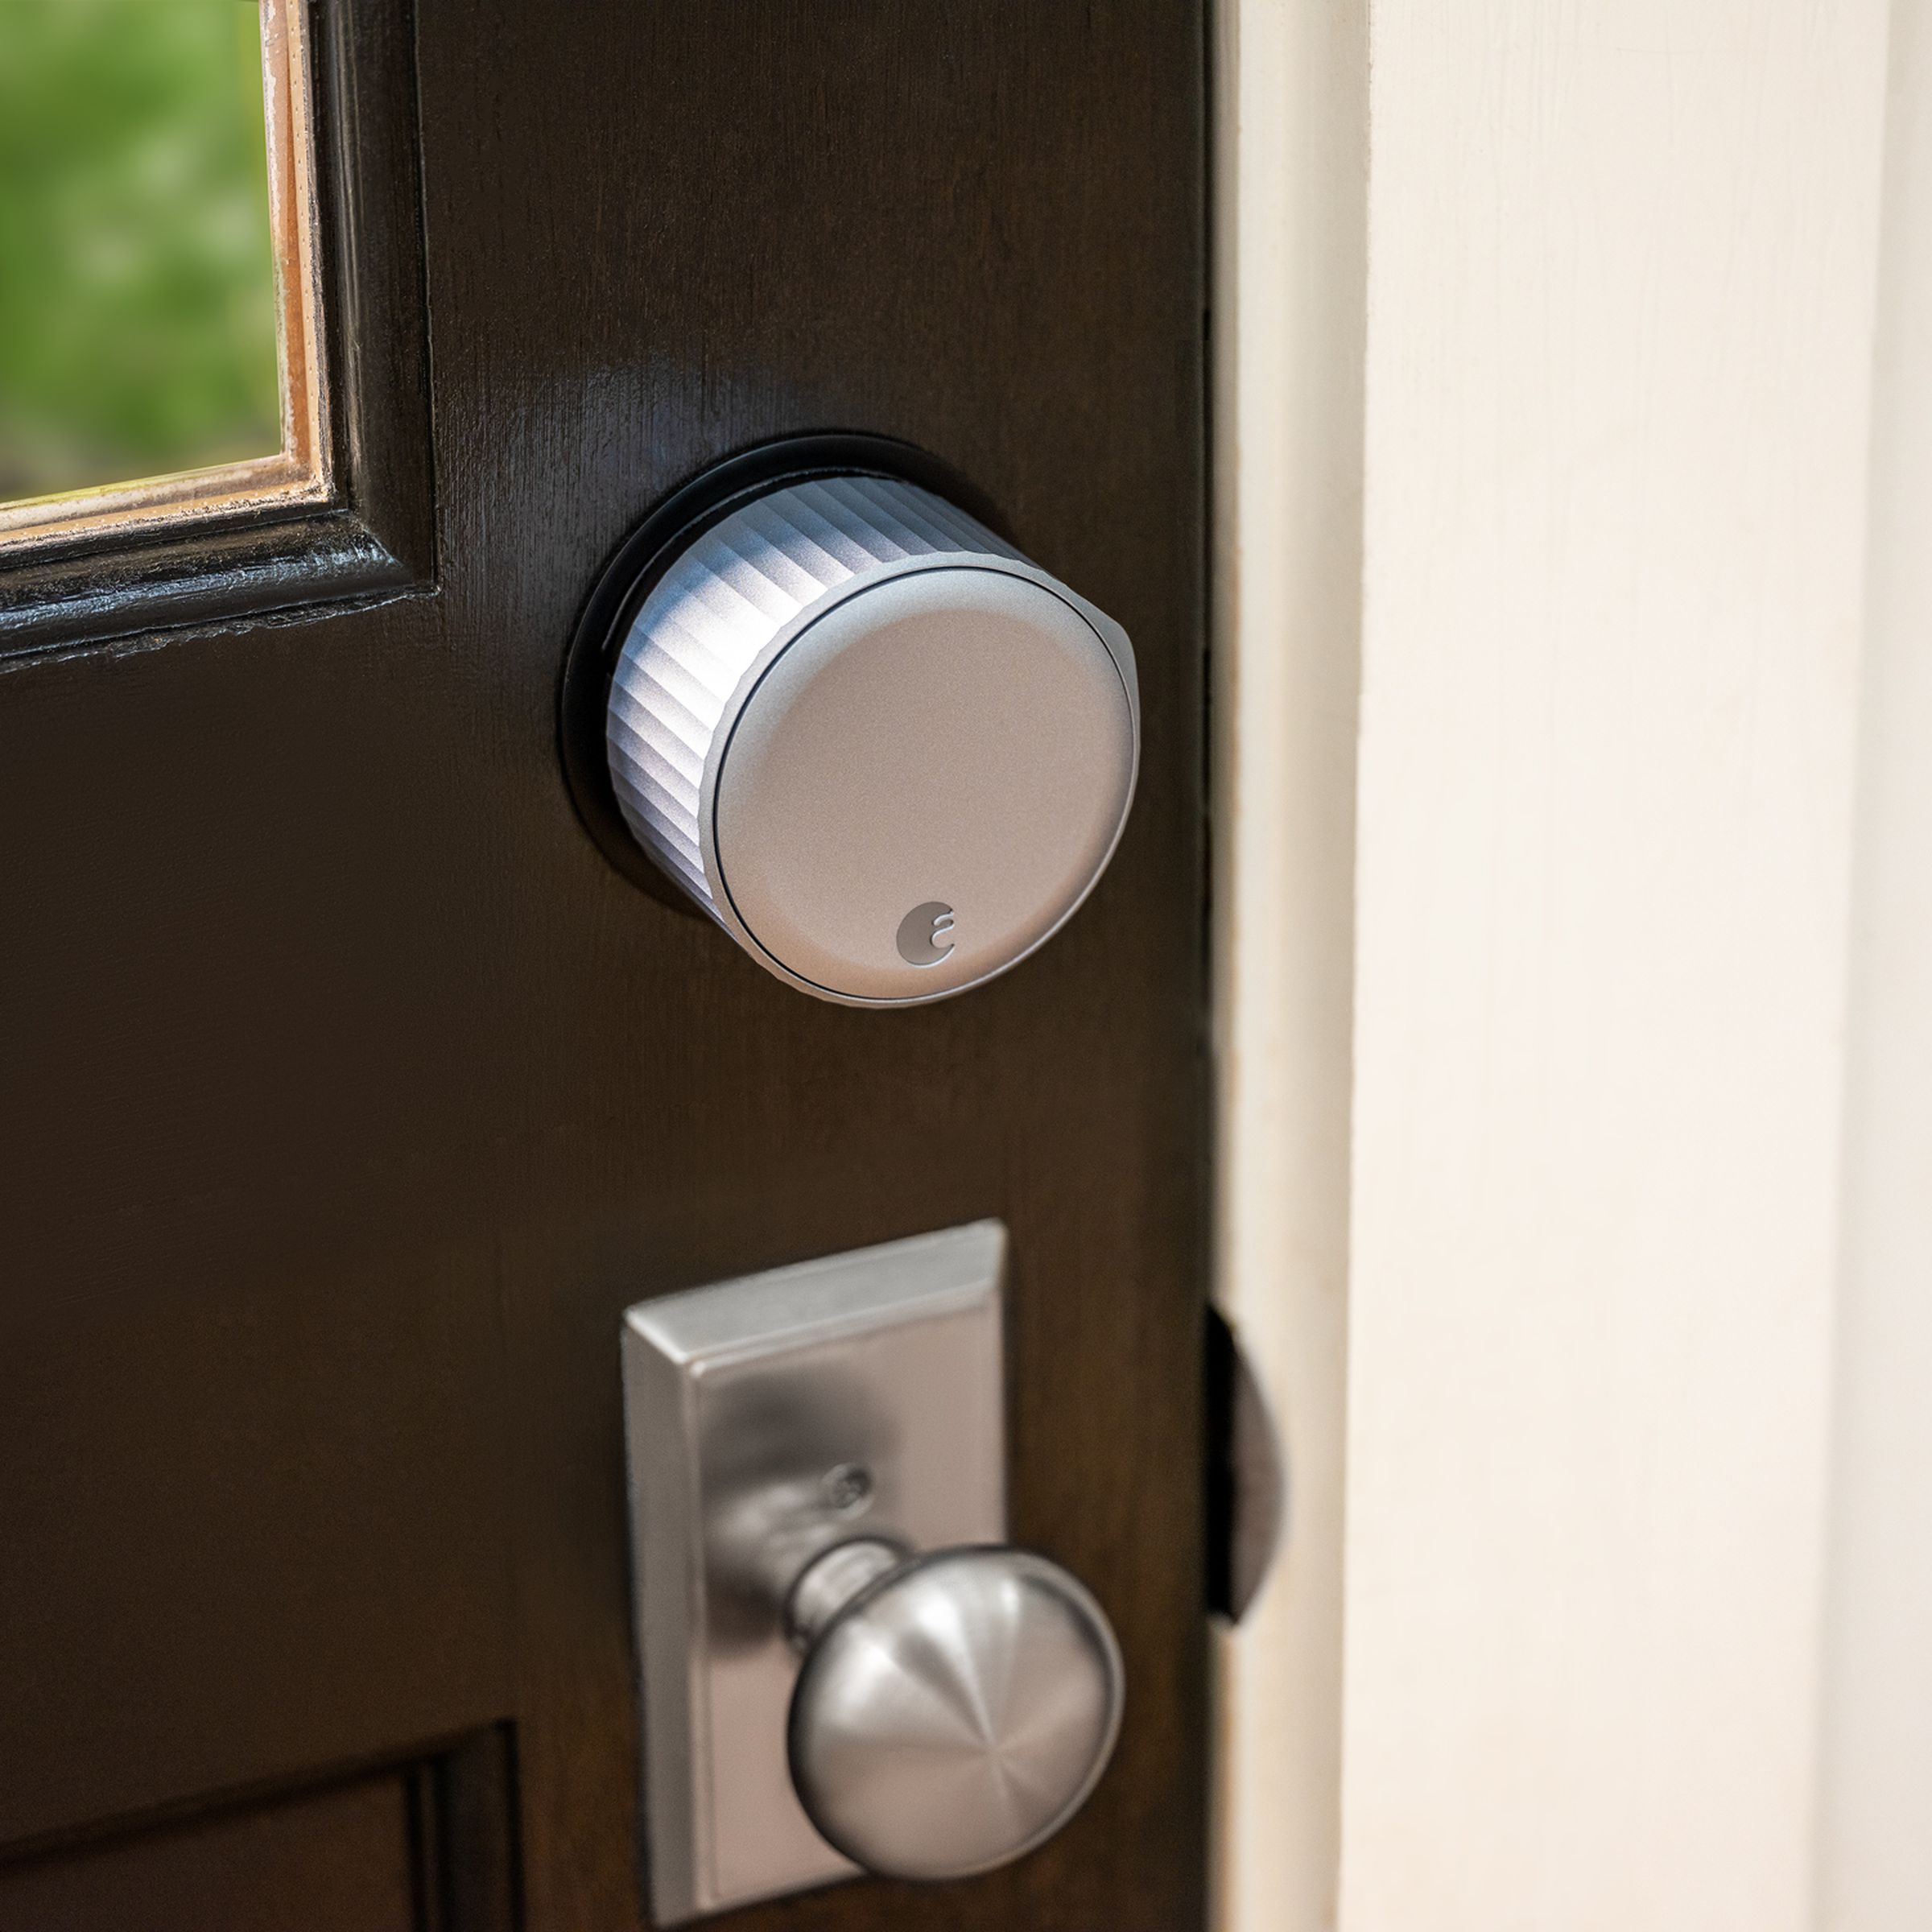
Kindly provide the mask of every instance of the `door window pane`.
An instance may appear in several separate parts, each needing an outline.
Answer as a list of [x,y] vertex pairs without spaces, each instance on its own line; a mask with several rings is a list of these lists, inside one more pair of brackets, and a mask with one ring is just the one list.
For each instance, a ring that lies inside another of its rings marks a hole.
[[[22,524],[19,502],[229,466],[251,471],[258,485],[287,480],[276,464],[311,453],[291,448],[279,342],[307,281],[300,260],[283,262],[279,292],[276,236],[299,234],[299,219],[279,220],[270,177],[305,171],[308,155],[284,153],[273,170],[265,101],[265,23],[271,75],[289,52],[281,9],[248,0],[0,0],[0,504],[14,503],[0,528]],[[114,506],[85,501],[60,506],[63,515]]]

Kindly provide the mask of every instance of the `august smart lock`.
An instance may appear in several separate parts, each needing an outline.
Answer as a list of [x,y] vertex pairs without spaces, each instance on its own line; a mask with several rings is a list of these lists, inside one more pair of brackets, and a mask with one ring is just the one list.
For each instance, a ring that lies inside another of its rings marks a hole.
[[642,858],[776,976],[815,997],[856,1006],[904,1005],[950,997],[998,976],[1038,947],[1068,919],[1100,876],[1121,833],[1133,792],[1138,754],[1137,691],[1132,647],[1121,627],[960,507],[916,452],[873,439],[825,436],[776,447],[702,477],[650,520],[616,561],[586,613],[565,679],[565,748],[576,790],[601,843],[635,877]]

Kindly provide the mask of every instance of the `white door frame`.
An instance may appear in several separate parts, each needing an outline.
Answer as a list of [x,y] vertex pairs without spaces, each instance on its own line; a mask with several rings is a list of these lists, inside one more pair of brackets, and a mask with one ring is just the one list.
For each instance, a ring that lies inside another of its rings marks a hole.
[[1253,1932],[1797,1932],[1811,1924],[1847,952],[1887,37],[1883,0],[1374,0],[1368,14],[1318,0],[1224,0],[1220,25],[1217,318],[1221,1291],[1274,1386],[1291,1449],[1290,1556],[1226,1659],[1224,1922]]

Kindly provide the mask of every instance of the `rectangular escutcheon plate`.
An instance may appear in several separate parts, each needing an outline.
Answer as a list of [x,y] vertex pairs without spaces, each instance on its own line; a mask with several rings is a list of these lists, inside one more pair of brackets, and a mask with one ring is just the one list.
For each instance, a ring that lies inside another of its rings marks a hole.
[[788,1586],[813,1555],[854,1535],[881,1535],[917,1550],[1004,1540],[1005,1530],[1001,1290],[1006,1233],[990,1220],[730,1281],[631,1307],[622,1331],[635,1629],[642,1698],[643,1804],[653,1914],[661,1926],[853,1875],[856,1868],[820,1839],[793,1794],[786,1752],[786,1715],[799,1662],[782,1625]]

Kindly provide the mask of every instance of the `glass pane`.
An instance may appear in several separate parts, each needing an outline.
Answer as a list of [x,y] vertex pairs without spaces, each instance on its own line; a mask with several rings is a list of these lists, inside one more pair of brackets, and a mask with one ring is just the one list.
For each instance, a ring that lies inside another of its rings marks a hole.
[[253,0],[0,0],[0,502],[111,485],[276,453],[282,447],[275,264],[265,131],[260,11]]

